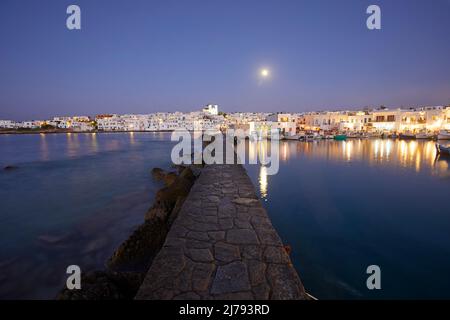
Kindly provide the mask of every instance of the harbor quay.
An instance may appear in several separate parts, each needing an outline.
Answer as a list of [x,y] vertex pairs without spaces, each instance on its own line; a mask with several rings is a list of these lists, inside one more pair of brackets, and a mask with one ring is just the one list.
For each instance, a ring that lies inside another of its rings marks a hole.
[[171,227],[161,249],[153,261],[135,298],[139,300],[154,299],[285,299],[308,299],[300,278],[292,264],[287,250],[273,226],[266,212],[256,195],[255,190],[244,168],[238,164],[205,165],[190,191],[177,217]]

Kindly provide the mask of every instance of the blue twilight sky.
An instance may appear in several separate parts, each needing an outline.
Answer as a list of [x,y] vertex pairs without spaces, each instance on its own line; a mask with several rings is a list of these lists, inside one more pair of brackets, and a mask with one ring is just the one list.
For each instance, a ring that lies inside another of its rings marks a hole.
[[[144,113],[158,111],[192,111],[209,102],[217,103],[224,111],[295,111],[352,108],[383,105],[394,106],[450,104],[450,0],[327,0],[122,0],[0,0],[0,119],[40,119],[55,115],[110,113]],[[377,3],[382,9],[382,31],[369,31],[366,27],[366,7]],[[82,31],[69,31],[66,27],[66,9],[69,4],[78,4],[82,11]],[[261,80],[257,74],[263,66],[271,71],[269,79]]]

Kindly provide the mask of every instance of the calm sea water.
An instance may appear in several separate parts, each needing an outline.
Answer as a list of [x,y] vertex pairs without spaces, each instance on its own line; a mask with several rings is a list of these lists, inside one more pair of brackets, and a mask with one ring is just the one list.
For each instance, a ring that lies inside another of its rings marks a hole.
[[[247,169],[275,226],[284,242],[292,247],[292,259],[308,291],[319,298],[450,298],[450,211],[448,207],[450,180],[449,160],[436,158],[433,142],[378,140],[352,140],[345,142],[330,141],[310,142],[280,142],[280,169],[278,175],[268,176],[265,169],[256,165],[246,165]],[[101,269],[114,250],[142,220],[159,186],[152,181],[149,170],[154,167],[169,168],[171,144],[168,134],[152,133],[117,134],[0,135],[0,166],[15,165],[18,169],[0,172],[0,298],[52,298],[64,284],[66,267],[71,264],[79,264],[83,271]],[[372,264],[380,265],[382,290],[373,292],[366,289],[366,267]]]
[[168,134],[152,133],[112,133],[108,134],[60,134],[38,135],[0,135],[0,168],[10,164],[18,167],[14,170],[0,172],[0,298],[54,298],[65,283],[67,266],[73,264],[79,265],[82,271],[103,269],[105,261],[110,257],[114,250],[144,218],[144,214],[151,205],[155,191],[161,187],[153,182],[150,171],[153,167],[169,168],[171,144]]
[[[290,141],[280,142],[280,169],[278,175],[268,176],[265,169],[258,166],[247,166],[248,171],[275,226],[284,242],[292,247],[292,258],[308,292],[320,299],[340,298],[450,298],[450,179],[449,160],[437,157],[433,142],[380,140],[349,140],[342,141],[296,142]],[[369,291],[366,286],[366,267],[374,264],[381,267],[381,290]]]

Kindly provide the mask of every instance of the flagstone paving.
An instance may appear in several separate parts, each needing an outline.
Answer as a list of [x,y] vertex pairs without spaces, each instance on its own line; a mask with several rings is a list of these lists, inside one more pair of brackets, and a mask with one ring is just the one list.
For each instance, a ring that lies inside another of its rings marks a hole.
[[193,187],[178,216],[171,227],[163,247],[153,262],[135,299],[306,299],[306,294],[300,279],[286,251],[265,210],[256,196],[254,187],[242,165],[211,165],[205,167]]

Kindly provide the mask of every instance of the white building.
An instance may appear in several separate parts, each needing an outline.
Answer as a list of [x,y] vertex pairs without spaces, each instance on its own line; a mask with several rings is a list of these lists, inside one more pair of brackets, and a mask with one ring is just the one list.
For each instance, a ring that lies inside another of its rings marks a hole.
[[207,104],[203,109],[203,112],[212,115],[218,115],[219,112],[218,105]]
[[15,121],[9,120],[0,120],[0,128],[7,129],[12,129],[17,128],[17,123]]
[[125,131],[125,126],[124,121],[120,116],[116,115],[101,115],[103,116],[98,116],[96,119],[99,132],[100,131]]
[[25,121],[18,123],[18,127],[20,128],[29,129],[36,129],[41,127],[41,125],[42,121],[33,120],[31,121]]
[[297,132],[297,116],[293,114],[285,113],[276,113],[278,114],[269,115],[271,116],[267,117],[268,122],[272,122],[273,124],[271,125],[272,129],[278,129],[280,133],[286,136],[291,136],[296,134]]

